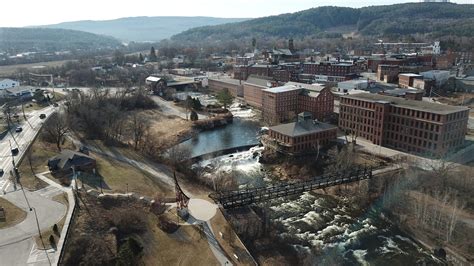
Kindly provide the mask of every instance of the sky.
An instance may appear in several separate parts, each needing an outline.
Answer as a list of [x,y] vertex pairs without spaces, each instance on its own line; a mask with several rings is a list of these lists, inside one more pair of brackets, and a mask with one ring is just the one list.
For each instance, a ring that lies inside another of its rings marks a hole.
[[[84,20],[103,20],[136,16],[204,16],[242,18],[253,18],[292,12],[308,9],[313,7],[330,5],[337,6],[360,7],[374,5],[386,5],[407,2],[420,2],[416,0],[412,1],[398,0],[279,0],[135,0],[131,1],[119,0],[2,0],[1,8],[2,12],[0,23],[0,27],[20,27],[52,24],[69,21]],[[474,4],[474,0],[451,0],[451,2],[463,4]]]

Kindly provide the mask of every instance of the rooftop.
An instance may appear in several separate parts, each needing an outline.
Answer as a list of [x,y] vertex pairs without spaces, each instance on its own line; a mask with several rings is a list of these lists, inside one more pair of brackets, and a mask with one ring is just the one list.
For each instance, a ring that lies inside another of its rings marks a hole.
[[212,81],[217,81],[230,84],[237,85],[241,85],[241,81],[240,80],[226,77],[211,77],[207,80]]
[[415,77],[422,77],[422,75],[411,73],[402,73],[398,75],[400,76]]
[[294,122],[285,124],[281,124],[276,126],[270,127],[270,130],[274,131],[287,136],[293,137],[306,135],[324,131],[337,128],[337,126],[325,123],[323,123],[313,120],[303,120],[305,121]]
[[277,87],[265,89],[262,91],[266,91],[272,93],[279,93],[291,91],[299,90],[301,89],[293,85],[285,85],[283,86]]
[[443,115],[466,110],[470,110],[468,107],[460,106],[454,106],[428,102],[422,101],[410,100],[403,98],[396,97],[377,94],[365,93],[360,94],[348,95],[341,96],[341,98],[346,98],[359,100],[363,100],[371,102],[378,102],[382,101],[389,102],[393,106],[398,106],[411,109],[422,111],[426,111]]
[[295,86],[299,88],[303,88],[308,90],[312,92],[320,92],[325,88],[324,85],[318,83],[310,84],[295,82],[290,82],[292,81],[288,82],[284,85],[291,85]]
[[251,76],[247,77],[249,78],[244,82],[253,85],[268,88],[266,87],[271,87],[267,85],[269,84],[267,83],[271,82],[271,78],[267,77],[264,77],[251,75]]

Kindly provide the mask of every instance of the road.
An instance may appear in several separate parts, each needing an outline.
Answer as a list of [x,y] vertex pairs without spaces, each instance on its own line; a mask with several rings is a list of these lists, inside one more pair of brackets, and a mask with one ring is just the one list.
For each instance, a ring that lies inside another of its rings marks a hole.
[[7,134],[4,139],[0,140],[0,168],[4,168],[4,173],[2,177],[0,177],[0,192],[4,190],[8,190],[11,182],[7,182],[10,172],[13,168],[11,153],[11,149],[10,147],[19,149],[19,154],[14,157],[15,163],[17,163],[23,155],[31,141],[34,139],[44,120],[39,118],[39,115],[44,113],[48,116],[54,112],[54,107],[51,106],[40,110],[33,111],[27,114],[27,123],[22,124],[23,131],[19,133],[14,132],[14,129],[11,134]]
[[[161,111],[168,115],[172,115],[180,117],[187,120],[187,116],[185,110],[183,110],[183,108],[176,106],[173,101],[166,101],[161,98],[162,97],[154,96],[150,96],[161,109]],[[203,119],[207,119],[208,117],[207,115],[199,114],[198,115],[199,120]]]
[[[49,186],[44,189],[32,192],[26,190],[22,191],[18,186],[17,191],[9,180],[10,173],[13,169],[13,159],[16,165],[25,153],[29,144],[34,140],[40,129],[44,120],[39,118],[39,115],[43,113],[49,116],[55,111],[55,107],[48,107],[41,110],[33,111],[27,114],[27,121],[22,124],[23,131],[19,133],[13,132],[0,141],[0,165],[4,170],[4,174],[0,179],[0,196],[6,199],[27,213],[25,220],[11,227],[5,228],[0,230],[0,265],[25,265],[29,264],[40,265],[49,265],[45,251],[37,249],[33,237],[38,235],[38,227],[43,231],[51,228],[51,226],[59,221],[66,214],[66,206],[52,200],[53,196],[63,192],[59,189]],[[19,154],[11,158],[10,142],[12,147],[19,147]],[[25,195],[28,200],[26,202]]]

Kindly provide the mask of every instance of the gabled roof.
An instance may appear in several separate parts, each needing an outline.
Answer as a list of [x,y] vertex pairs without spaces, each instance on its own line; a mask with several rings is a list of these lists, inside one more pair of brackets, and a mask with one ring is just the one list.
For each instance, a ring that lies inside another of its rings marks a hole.
[[48,165],[53,164],[58,168],[61,169],[65,169],[69,168],[73,166],[77,166],[82,165],[95,161],[95,159],[94,158],[83,153],[70,150],[66,149],[63,149],[60,154],[57,155],[53,157],[48,160]]

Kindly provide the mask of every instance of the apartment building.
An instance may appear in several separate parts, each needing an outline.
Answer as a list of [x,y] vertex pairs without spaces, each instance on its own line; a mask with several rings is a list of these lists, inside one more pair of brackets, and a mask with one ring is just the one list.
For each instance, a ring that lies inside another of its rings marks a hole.
[[340,103],[339,127],[345,131],[366,139],[376,144],[415,154],[434,156],[444,156],[462,146],[464,142],[467,127],[469,108],[458,106],[452,106],[420,101],[416,101],[400,98],[376,94],[356,94],[352,95],[341,96]]

